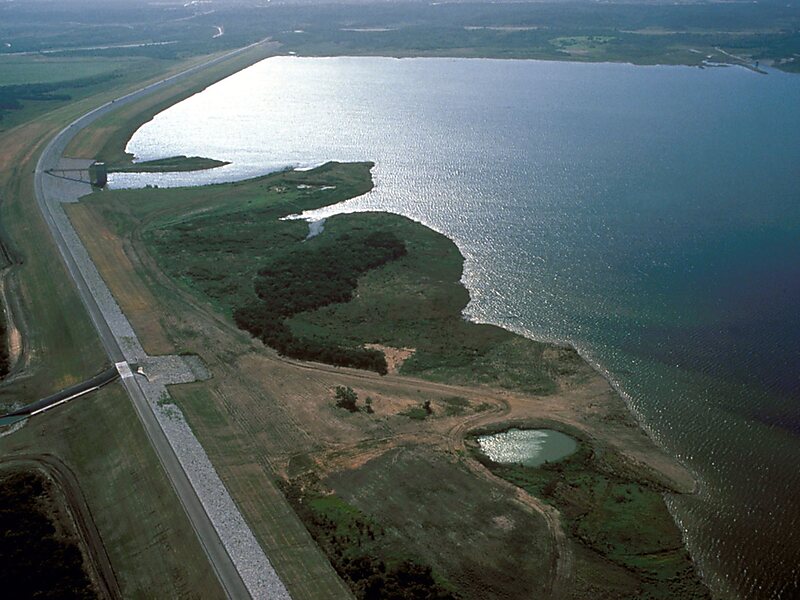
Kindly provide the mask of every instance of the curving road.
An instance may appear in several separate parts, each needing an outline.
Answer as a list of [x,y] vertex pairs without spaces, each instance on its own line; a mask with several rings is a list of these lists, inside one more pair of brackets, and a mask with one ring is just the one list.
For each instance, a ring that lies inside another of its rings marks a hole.
[[[118,329],[108,320],[100,306],[104,299],[98,296],[98,289],[89,283],[82,273],[71,246],[59,225],[62,198],[46,180],[48,171],[57,168],[67,146],[79,131],[114,110],[181,81],[191,75],[265,42],[262,41],[226,54],[149,85],[98,107],[75,120],[57,134],[44,149],[38,161],[35,172],[35,195],[40,210],[108,355],[120,374],[123,385],[131,400],[149,439],[179,498],[207,556],[228,598],[252,598],[252,594],[228,551],[220,533],[215,527],[198,494],[153,411],[138,379],[132,372],[124,350],[127,339],[120,338]],[[279,590],[275,597],[289,597],[285,590]]]

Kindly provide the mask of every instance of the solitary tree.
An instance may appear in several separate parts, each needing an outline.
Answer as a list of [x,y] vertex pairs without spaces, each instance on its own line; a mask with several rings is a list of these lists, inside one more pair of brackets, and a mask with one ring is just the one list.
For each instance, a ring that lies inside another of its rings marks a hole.
[[335,391],[336,407],[343,408],[351,412],[355,412],[358,411],[357,402],[357,395],[355,391],[348,386],[337,386]]

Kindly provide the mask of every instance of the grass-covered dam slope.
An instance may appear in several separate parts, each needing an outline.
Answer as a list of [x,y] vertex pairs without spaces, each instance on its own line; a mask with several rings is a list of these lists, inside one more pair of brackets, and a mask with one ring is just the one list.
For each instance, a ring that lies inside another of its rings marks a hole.
[[[329,163],[312,171],[279,173],[240,183],[189,189],[115,192],[125,210],[131,213],[131,228],[140,216],[148,220],[141,234],[163,270],[228,314],[242,327],[286,356],[386,372],[387,365],[380,347],[407,350],[399,372],[441,381],[498,386],[542,394],[557,391],[559,378],[587,376],[591,371],[573,350],[531,341],[497,327],[466,322],[460,314],[470,297],[460,282],[463,258],[451,240],[403,217],[381,213],[343,215],[328,219],[321,234],[309,239],[306,222],[279,220],[286,215],[333,204],[371,190],[370,163],[345,164]],[[155,201],[165,207],[160,216],[150,217]],[[186,214],[174,209],[185,204],[194,208]],[[118,211],[109,218],[120,220]]]

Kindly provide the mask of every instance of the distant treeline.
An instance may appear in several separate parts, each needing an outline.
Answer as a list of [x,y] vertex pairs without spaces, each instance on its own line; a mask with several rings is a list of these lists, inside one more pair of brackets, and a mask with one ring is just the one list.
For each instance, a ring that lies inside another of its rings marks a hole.
[[330,304],[348,302],[356,289],[358,278],[369,270],[406,255],[405,244],[392,233],[378,231],[345,234],[334,240],[315,240],[278,257],[260,269],[254,283],[257,299],[234,309],[234,318],[238,326],[246,330],[282,354],[294,358],[370,370],[383,374],[388,371],[384,353],[359,347],[347,347],[295,336],[284,321],[297,313],[315,310]]
[[89,77],[75,80],[49,83],[24,84],[0,86],[0,121],[3,117],[3,111],[23,109],[22,101],[66,101],[71,100],[71,95],[62,91],[68,89],[76,89],[98,84],[118,76],[114,74],[106,74],[101,76]]
[[[214,10],[200,10],[196,4],[153,3],[142,0],[103,2],[96,0],[76,0],[64,2],[24,2],[6,2],[3,6],[3,40],[12,46],[0,48],[0,53],[62,49],[61,56],[138,56],[159,59],[175,59],[240,47],[268,37],[282,45],[282,52],[294,51],[304,55],[429,55],[567,59],[572,57],[552,41],[565,36],[611,36],[600,52],[571,56],[579,60],[619,61],[652,64],[700,64],[715,46],[759,60],[773,59],[780,68],[797,72],[800,68],[796,56],[800,51],[800,13],[794,5],[783,0],[761,0],[757,2],[619,2],[615,3],[546,1],[542,2],[371,2],[333,3],[329,1],[290,3],[251,1],[215,3]],[[217,36],[217,27],[224,22],[224,35]],[[159,45],[140,45],[143,39]],[[698,55],[688,49],[703,49]]]

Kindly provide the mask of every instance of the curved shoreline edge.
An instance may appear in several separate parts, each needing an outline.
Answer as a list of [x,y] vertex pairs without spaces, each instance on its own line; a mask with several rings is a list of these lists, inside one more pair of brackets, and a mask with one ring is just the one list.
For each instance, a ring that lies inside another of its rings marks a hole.
[[[663,450],[663,448],[656,440],[652,439],[650,432],[646,426],[642,421],[639,414],[634,409],[630,401],[630,397],[619,386],[609,371],[603,368],[600,364],[595,362],[581,354],[581,359],[589,365],[597,375],[601,377],[612,387],[619,398],[636,421],[638,426],[647,434],[651,442]],[[502,325],[492,324],[516,335],[522,335],[503,325]],[[572,348],[580,353],[576,347],[570,342],[565,342],[557,345]],[[692,481],[692,487],[696,487],[696,477],[692,474],[688,474]],[[684,488],[682,484],[673,479],[678,488]],[[529,336],[523,336],[529,339],[536,341],[541,341],[533,337]],[[681,489],[679,493],[689,493],[685,489]],[[213,185],[228,185],[228,183],[210,184]],[[453,240],[447,238],[451,243],[456,244]],[[249,180],[243,180],[237,183],[247,182]],[[462,280],[462,285],[469,291]],[[549,339],[547,343],[553,343]]]
[[[266,223],[274,216],[276,222],[267,229],[286,226],[279,224],[283,202],[295,207],[298,203],[310,206],[314,199],[293,200],[294,196],[305,194],[311,187],[323,188],[337,180],[326,181],[325,177],[334,177],[329,172],[337,170],[360,169],[369,176],[362,162],[343,166],[332,163],[317,172],[282,172],[236,183],[208,186],[202,200],[197,202],[196,188],[172,188],[146,191],[134,190],[112,192],[107,195],[99,194],[90,199],[102,206],[95,211],[126,210],[125,206],[138,207],[133,215],[135,222],[145,222],[145,226],[137,226],[137,239],[144,240],[150,260],[142,261],[152,265],[173,280],[173,285],[179,287],[198,301],[203,302],[203,282],[199,279],[196,286],[176,282],[174,277],[186,267],[174,253],[162,254],[162,249],[177,248],[175,241],[168,237],[172,225],[180,225],[175,232],[194,232],[179,245],[195,259],[201,260],[197,267],[214,269],[213,263],[203,263],[198,253],[215,251],[205,249],[201,238],[192,237],[198,235],[216,239],[221,220],[216,212],[219,199],[224,198],[225,214],[251,214],[244,221]],[[594,397],[600,404],[611,403],[613,415],[607,413],[613,420],[606,425],[598,420],[589,423],[580,419],[575,407],[563,409],[573,416],[564,421],[556,414],[551,418],[562,427],[570,422],[602,448],[616,448],[633,462],[629,465],[640,473],[643,481],[655,482],[656,488],[687,494],[693,483],[688,483],[689,475],[676,476],[684,471],[663,453],[638,425],[633,427],[633,418],[626,404],[597,370],[583,358],[577,359],[580,363],[579,373],[590,375]],[[391,224],[387,230],[406,233],[429,240],[438,240],[436,248],[447,248],[449,262],[458,262],[458,273],[448,272],[447,281],[453,278],[452,287],[447,287],[451,300],[457,295],[460,311],[466,303],[467,290],[460,280],[464,257],[454,242],[442,234],[407,218],[384,212],[352,213],[345,216],[333,217],[326,223],[326,233],[336,236],[345,233],[352,227],[371,230]],[[535,345],[536,342],[501,327],[476,325],[468,323],[471,327],[502,331],[504,340],[511,338]],[[331,371],[317,364],[301,363],[314,374],[313,378],[323,378]],[[306,236],[307,228],[304,223],[288,224],[299,242]],[[469,382],[438,377],[432,380],[448,385],[471,386]],[[537,500],[537,509],[553,516],[552,527],[561,527],[552,508],[543,509],[544,504]],[[411,371],[401,378],[410,385],[419,380],[413,377],[425,377],[425,373]],[[578,356],[565,345],[538,344],[553,351],[562,351]],[[541,398],[558,399],[558,392],[546,392]],[[481,415],[481,419],[492,417],[485,424],[498,421],[498,415]],[[479,384],[473,388],[473,392],[479,394],[486,388]],[[223,226],[234,227],[240,221],[236,218]],[[235,245],[228,249],[243,260]],[[227,233],[237,239],[241,235],[228,228]],[[520,413],[507,414],[510,419],[520,419]],[[459,435],[466,435],[471,427],[459,429]],[[249,271],[252,267],[239,264],[237,269]],[[215,281],[216,276],[210,272],[208,281]],[[224,295],[213,301],[225,303]],[[405,272],[414,278],[413,267]],[[340,186],[337,191],[340,199],[344,193]],[[261,250],[269,255],[274,249],[267,250],[266,246]],[[670,525],[677,531],[677,525],[670,519]],[[159,240],[160,246],[152,246],[154,240]],[[568,395],[560,401],[569,404]],[[154,218],[147,217],[154,208]],[[347,328],[347,321],[342,321],[341,326]],[[414,342],[408,339],[407,344],[412,347]],[[386,346],[396,345],[384,340]],[[328,320],[336,318],[331,315],[327,315]],[[507,418],[504,412],[500,420]],[[465,321],[462,316],[456,321]],[[329,205],[320,200],[321,205]],[[515,394],[513,389],[507,393]]]

